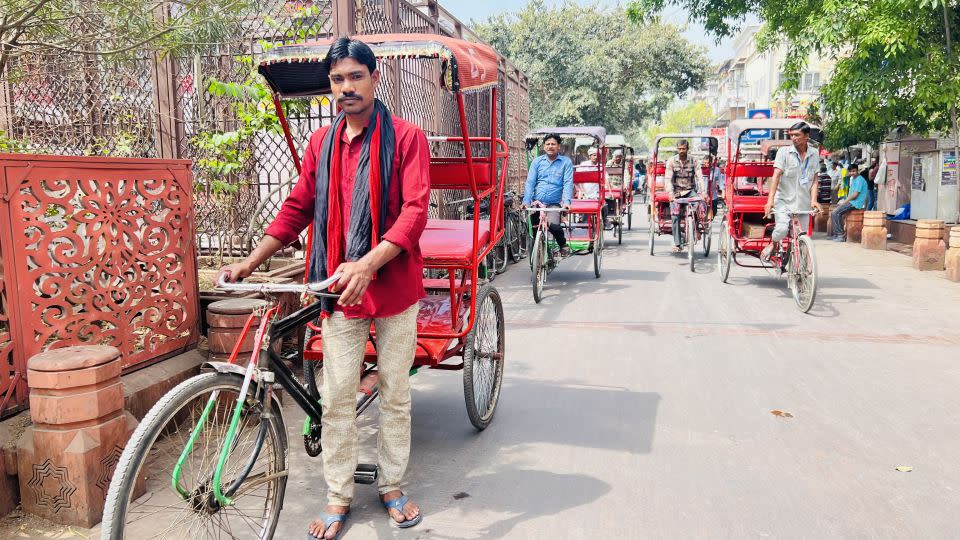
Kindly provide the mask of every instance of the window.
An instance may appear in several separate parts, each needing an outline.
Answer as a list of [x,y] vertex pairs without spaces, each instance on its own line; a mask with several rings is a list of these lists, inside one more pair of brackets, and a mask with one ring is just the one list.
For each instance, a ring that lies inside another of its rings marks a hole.
[[817,91],[821,87],[820,82],[820,72],[808,72],[803,75],[800,86],[800,91],[805,92],[812,92]]

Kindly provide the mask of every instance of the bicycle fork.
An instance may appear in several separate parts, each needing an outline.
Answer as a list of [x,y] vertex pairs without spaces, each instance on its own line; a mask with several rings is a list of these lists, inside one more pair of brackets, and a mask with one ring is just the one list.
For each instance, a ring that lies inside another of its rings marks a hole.
[[[233,504],[232,497],[251,471],[258,457],[266,436],[270,414],[269,409],[272,390],[273,372],[259,371],[257,392],[262,394],[260,401],[263,405],[259,430],[253,451],[250,458],[237,477],[225,491],[221,485],[223,469],[236,441],[236,431],[239,424],[254,375],[258,370],[260,353],[268,346],[265,339],[266,329],[278,311],[280,306],[275,306],[269,309],[262,308],[251,315],[247,323],[259,315],[260,321],[255,337],[255,345],[248,363],[240,391],[235,403],[224,443],[213,474],[213,496],[218,506],[228,506]],[[209,399],[174,468],[172,479],[172,487],[184,501],[193,495],[183,487],[180,481],[183,465],[191,453],[196,442],[218,399],[220,391],[216,389]],[[236,348],[239,348],[242,341],[238,341]],[[236,356],[236,349],[232,357]]]

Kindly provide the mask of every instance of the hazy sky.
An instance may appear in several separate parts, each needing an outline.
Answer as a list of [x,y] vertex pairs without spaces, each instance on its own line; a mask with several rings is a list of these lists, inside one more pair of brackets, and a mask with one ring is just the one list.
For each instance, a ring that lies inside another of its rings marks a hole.
[[[440,0],[441,5],[464,23],[469,23],[471,19],[478,20],[483,20],[491,15],[506,11],[516,11],[526,4],[528,0]],[[728,46],[729,38],[717,46],[712,38],[707,36],[702,26],[690,24],[684,34],[692,42],[707,47],[710,60],[716,63],[727,59],[731,54]],[[681,8],[672,7],[665,10],[664,18],[670,22],[683,25],[687,23],[687,12]],[[599,3],[595,0],[576,0],[579,4],[590,5]],[[547,3],[560,4],[561,0],[547,0]],[[618,3],[614,1],[598,2],[609,5]]]

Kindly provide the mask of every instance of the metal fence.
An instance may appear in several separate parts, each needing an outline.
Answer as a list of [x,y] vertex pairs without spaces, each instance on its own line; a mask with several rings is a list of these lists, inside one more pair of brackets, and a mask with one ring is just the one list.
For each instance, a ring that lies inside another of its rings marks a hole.
[[[235,99],[207,91],[212,80],[236,84],[256,79],[251,72],[263,47],[336,35],[382,33],[436,33],[474,40],[479,39],[433,0],[329,0],[303,3],[280,0],[257,0],[246,16],[239,17],[226,40],[192,55],[160,57],[146,53],[132,60],[110,61],[89,54],[20,55],[0,80],[0,128],[32,152],[78,156],[148,157],[199,160],[206,156],[197,141],[203,134],[233,131],[240,126]],[[195,167],[194,199],[197,225],[196,243],[201,253],[219,252],[229,255],[245,255],[254,245],[292,187],[297,175],[283,137],[263,132],[244,142],[248,157],[242,170],[226,178],[227,190],[201,167]],[[455,135],[458,129],[453,99],[438,87],[437,67],[428,62],[404,60],[386,62],[379,97],[398,115],[421,126],[429,135]],[[526,76],[503,58],[500,63],[500,136],[507,140],[511,151],[508,174],[510,184],[517,187],[524,176],[522,153],[529,115]],[[327,98],[304,101],[288,110],[295,140],[303,150],[310,133],[334,117],[334,107]],[[483,94],[468,97],[471,127],[489,126],[487,99]]]

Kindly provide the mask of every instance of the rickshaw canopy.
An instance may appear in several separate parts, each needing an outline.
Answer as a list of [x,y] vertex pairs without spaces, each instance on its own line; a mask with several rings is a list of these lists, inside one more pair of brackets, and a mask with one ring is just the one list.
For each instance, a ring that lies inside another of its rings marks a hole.
[[[745,132],[753,130],[785,130],[803,120],[795,118],[776,118],[772,119],[740,119],[732,121],[728,127],[728,136],[731,141],[736,141]],[[821,128],[813,124],[807,122],[811,129],[811,139],[818,141],[822,141],[822,132]]]
[[591,137],[603,144],[607,137],[605,128],[598,126],[566,126],[562,127],[553,127],[540,129],[534,132],[535,135],[542,136],[553,134],[564,136],[584,136]]
[[[497,53],[487,45],[434,34],[373,34],[352,37],[369,45],[378,59],[433,58],[441,61],[441,86],[449,91],[458,92],[477,91],[498,86],[499,64]],[[334,40],[327,39],[277,47],[265,54],[257,69],[275,93],[283,97],[303,97],[323,95],[331,93],[329,77],[324,65],[328,50]]]

